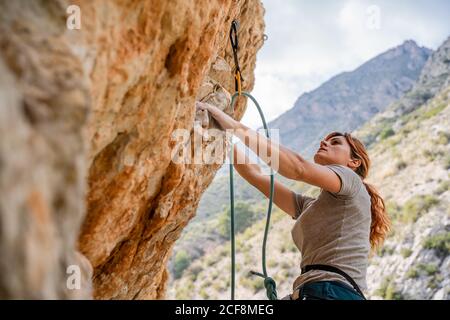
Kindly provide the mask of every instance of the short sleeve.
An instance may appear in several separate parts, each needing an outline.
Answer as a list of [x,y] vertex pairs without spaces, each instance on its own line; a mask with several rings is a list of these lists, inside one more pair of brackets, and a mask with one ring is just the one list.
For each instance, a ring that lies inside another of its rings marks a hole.
[[296,216],[292,217],[295,221],[296,220],[312,201],[316,200],[316,198],[314,198],[302,195],[292,191],[294,204],[295,210],[295,215]]
[[351,169],[342,165],[325,165],[337,174],[341,181],[341,187],[340,191],[336,193],[330,192],[335,195],[346,197],[353,197],[360,189],[363,183],[361,178]]

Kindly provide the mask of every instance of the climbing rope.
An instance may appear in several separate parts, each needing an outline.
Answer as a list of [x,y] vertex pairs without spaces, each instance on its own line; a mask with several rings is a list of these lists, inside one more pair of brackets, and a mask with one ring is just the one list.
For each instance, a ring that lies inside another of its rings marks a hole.
[[[265,130],[266,137],[270,139],[268,127],[261,108],[257,101],[250,93],[242,91],[242,81],[244,81],[241,75],[241,71],[239,66],[238,51],[238,39],[237,34],[238,22],[234,19],[230,31],[230,38],[233,50],[235,66],[235,87],[236,93],[232,96],[231,109],[234,113],[234,106],[238,97],[245,96],[251,100],[257,108]],[[256,275],[263,278],[267,296],[271,300],[277,300],[276,283],[272,278],[267,275],[266,260],[266,246],[270,224],[272,208],[274,188],[274,176],[273,171],[271,168],[270,181],[270,188],[269,201],[262,250],[262,273],[250,271],[250,275]],[[233,145],[231,142],[229,173],[230,171],[230,207],[231,215],[230,219],[231,241],[231,300],[235,299],[235,228],[234,220],[235,216],[234,207],[234,183],[233,179],[234,173],[234,169],[233,165],[234,155]]]
[[[249,271],[251,275],[256,275],[264,278],[264,284],[267,296],[270,300],[277,300],[276,284],[274,280],[267,275],[266,260],[266,247],[271,216],[273,200],[274,186],[274,176],[273,171],[271,168],[270,181],[270,186],[269,201],[262,250],[262,267],[263,273],[253,271]],[[231,300],[234,300],[235,284],[235,238],[234,219],[235,215],[234,208],[234,187],[233,178],[234,172],[233,163],[234,155],[232,143],[231,145],[229,170],[230,174],[230,193],[231,223],[230,227],[231,233],[232,268],[231,283]],[[242,95],[251,99],[257,108],[264,126],[266,137],[270,139],[269,131],[261,108],[255,98],[250,94],[242,91],[240,95],[238,92],[233,95],[231,105],[233,111],[238,96]]]

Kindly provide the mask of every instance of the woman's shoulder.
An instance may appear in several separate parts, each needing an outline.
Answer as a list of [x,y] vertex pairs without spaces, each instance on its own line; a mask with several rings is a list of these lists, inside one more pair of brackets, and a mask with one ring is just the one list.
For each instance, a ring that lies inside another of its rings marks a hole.
[[349,198],[353,197],[361,190],[363,183],[362,179],[355,171],[348,167],[343,165],[337,164],[330,164],[325,166],[334,172],[339,177],[341,182],[341,186],[340,190],[336,193],[329,192],[333,195],[340,197]]

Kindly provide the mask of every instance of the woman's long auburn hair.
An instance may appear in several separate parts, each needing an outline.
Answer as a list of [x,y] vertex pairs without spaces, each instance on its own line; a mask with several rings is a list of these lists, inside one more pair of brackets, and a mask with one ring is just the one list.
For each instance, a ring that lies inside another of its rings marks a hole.
[[351,158],[361,160],[361,164],[355,171],[362,179],[368,193],[369,193],[371,200],[371,219],[372,217],[370,232],[370,242],[373,253],[377,249],[381,247],[391,227],[391,222],[387,213],[384,201],[375,187],[365,182],[364,179],[368,176],[370,165],[371,163],[364,144],[359,140],[348,133],[333,132],[326,137],[326,140],[336,136],[344,136],[349,145],[351,150]]

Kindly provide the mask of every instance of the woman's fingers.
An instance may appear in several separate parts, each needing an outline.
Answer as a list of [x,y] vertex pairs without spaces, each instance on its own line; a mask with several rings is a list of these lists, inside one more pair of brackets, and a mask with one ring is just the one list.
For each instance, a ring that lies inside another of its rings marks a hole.
[[220,127],[224,130],[233,128],[235,125],[235,120],[221,110],[215,106],[207,103],[201,102],[197,101],[199,102],[196,102],[196,106],[201,110],[207,110],[210,114],[218,123]]
[[210,104],[198,101],[196,103],[196,107],[200,108],[202,110],[206,110],[210,111],[214,106],[210,105]]
[[195,105],[197,106],[195,107],[201,110],[205,110],[208,108],[205,106],[206,105],[201,102],[196,101]]

